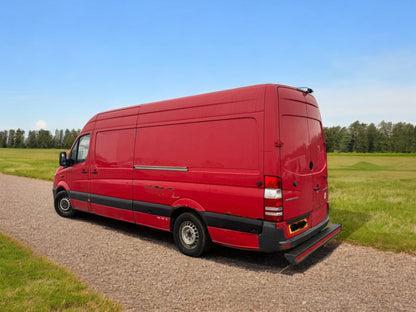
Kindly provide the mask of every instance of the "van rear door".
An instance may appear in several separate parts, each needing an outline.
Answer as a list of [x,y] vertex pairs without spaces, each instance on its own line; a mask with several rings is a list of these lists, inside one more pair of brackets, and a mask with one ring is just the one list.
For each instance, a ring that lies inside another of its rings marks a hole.
[[310,159],[313,167],[311,171],[314,189],[312,196],[313,209],[312,216],[312,226],[317,225],[327,217],[329,201],[328,202],[327,162],[326,147],[319,109],[314,97],[310,95],[305,95],[309,105],[307,105],[308,123]]
[[279,101],[280,126],[281,156],[281,169],[283,193],[284,220],[290,223],[306,219],[309,228],[317,224],[326,217],[326,207],[327,193],[326,174],[327,176],[325,145],[320,119],[319,111],[312,96],[295,89],[278,87]]

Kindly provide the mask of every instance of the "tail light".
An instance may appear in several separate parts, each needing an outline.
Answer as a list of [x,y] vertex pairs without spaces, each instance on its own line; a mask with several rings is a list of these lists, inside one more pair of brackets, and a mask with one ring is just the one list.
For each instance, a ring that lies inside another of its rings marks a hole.
[[280,177],[269,176],[265,176],[264,202],[264,217],[266,221],[279,222],[283,221],[283,212],[282,189],[282,182]]

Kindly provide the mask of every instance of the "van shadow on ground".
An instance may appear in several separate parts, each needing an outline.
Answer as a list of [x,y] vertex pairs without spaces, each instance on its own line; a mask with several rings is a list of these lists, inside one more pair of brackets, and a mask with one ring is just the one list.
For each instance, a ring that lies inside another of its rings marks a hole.
[[333,223],[342,223],[342,231],[339,235],[340,238],[344,240],[351,236],[355,232],[361,228],[372,219],[372,215],[360,212],[354,211],[344,210],[338,209],[335,207],[331,206],[330,211],[330,216]]
[[[293,266],[289,265],[284,257],[283,252],[269,253],[264,253],[253,251],[240,250],[226,247],[221,245],[213,244],[211,250],[206,254],[202,256],[206,260],[230,266],[258,272],[268,272],[276,274],[294,275],[298,273],[303,273],[326,258],[340,245],[340,241],[331,241],[319,249],[300,264]],[[124,235],[130,236],[169,248],[179,253],[174,243],[172,234],[167,232],[125,222],[120,221],[91,214],[81,212],[76,215],[73,221],[92,223],[112,231],[116,231]]]
[[268,253],[264,253],[252,251],[239,250],[216,245],[214,245],[210,253],[205,256],[206,259],[231,266],[235,266],[241,268],[253,271],[262,272],[268,272],[276,274],[294,275],[298,273],[303,273],[320,262],[331,255],[334,250],[340,245],[340,242],[332,241],[323,246],[298,265],[289,265],[289,264],[284,257],[284,252]]

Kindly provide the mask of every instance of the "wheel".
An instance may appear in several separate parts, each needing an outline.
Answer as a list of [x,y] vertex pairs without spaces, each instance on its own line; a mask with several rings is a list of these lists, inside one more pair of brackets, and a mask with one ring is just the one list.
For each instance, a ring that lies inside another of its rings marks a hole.
[[175,220],[173,234],[175,243],[181,252],[186,255],[194,257],[197,257],[208,251],[211,245],[211,240],[208,232],[206,228],[200,219],[195,214],[186,212],[178,216],[179,217]]
[[72,207],[69,196],[68,195],[66,191],[62,191],[58,192],[55,198],[55,209],[58,214],[63,217],[67,217],[68,218],[73,216],[76,212]]

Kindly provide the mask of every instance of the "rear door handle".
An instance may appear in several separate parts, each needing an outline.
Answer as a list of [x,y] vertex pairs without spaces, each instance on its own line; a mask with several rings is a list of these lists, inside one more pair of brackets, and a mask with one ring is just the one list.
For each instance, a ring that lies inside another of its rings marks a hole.
[[81,173],[85,174],[89,172],[85,170],[83,170],[82,169]]
[[98,174],[98,171],[95,170],[90,173],[94,174]]
[[320,190],[320,186],[318,186],[314,188],[314,191],[319,191]]

